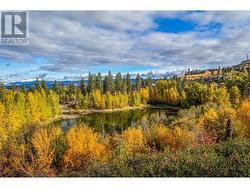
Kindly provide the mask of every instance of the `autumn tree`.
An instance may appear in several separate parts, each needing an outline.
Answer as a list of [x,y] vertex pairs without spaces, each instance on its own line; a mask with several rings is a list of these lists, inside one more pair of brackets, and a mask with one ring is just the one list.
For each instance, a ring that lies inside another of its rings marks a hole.
[[229,104],[229,94],[226,88],[227,87],[221,86],[223,87],[218,87],[215,92],[215,96],[214,101],[215,102],[219,104]]
[[130,102],[131,106],[140,106],[141,104],[141,98],[139,93],[137,92],[133,92],[130,97]]
[[140,90],[139,94],[140,92],[140,97],[142,101],[142,103],[147,104],[148,103],[150,98],[148,97],[150,97],[149,94],[149,89],[147,88],[144,88],[140,89]]
[[232,88],[230,90],[230,101],[234,108],[235,108],[239,107],[241,99],[241,93],[238,87],[235,85],[236,86],[232,86]]
[[91,93],[91,97],[93,102],[93,107],[96,109],[105,109],[105,101],[103,96],[102,95],[100,90],[96,90]]
[[244,91],[244,89],[248,81],[248,76],[247,72],[241,71],[231,71],[227,73],[226,72],[225,79],[225,83],[228,89],[229,89],[233,86],[237,86],[240,90],[242,95]]
[[239,108],[238,108],[236,113],[238,121],[239,120],[241,124],[241,129],[243,129],[244,135],[247,137],[249,137],[250,133],[250,120],[249,122],[250,118],[250,101],[248,100],[244,100],[246,101],[243,101]]
[[50,105],[53,116],[54,117],[61,114],[61,109],[59,103],[59,96],[51,90],[49,90],[48,98]]

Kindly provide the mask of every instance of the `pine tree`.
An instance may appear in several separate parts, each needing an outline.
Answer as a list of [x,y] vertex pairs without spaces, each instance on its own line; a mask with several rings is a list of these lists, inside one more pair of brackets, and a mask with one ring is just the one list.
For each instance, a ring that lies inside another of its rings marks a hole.
[[69,87],[68,88],[68,96],[71,100],[75,100],[76,95],[75,88],[75,87],[73,83],[70,83]]
[[127,93],[127,85],[126,76],[124,75],[122,79],[122,85],[121,92],[123,93]]
[[42,90],[43,88],[46,93],[48,90],[47,84],[46,83],[44,79],[42,79],[41,84]]
[[149,76],[145,81],[145,86],[148,87],[152,87],[152,80]]
[[86,90],[85,81],[83,78],[80,82],[79,87],[81,91],[82,95],[86,96],[84,95],[86,95]]
[[142,86],[142,79],[139,74],[139,72],[136,77],[135,90],[139,91],[139,90]]
[[114,86],[115,84],[114,88],[115,86],[115,92],[122,92],[122,77],[121,73],[117,73],[115,77]]
[[113,77],[110,71],[109,72],[107,76],[105,76],[104,83],[104,91],[105,93],[109,92],[113,93],[114,89]]
[[127,94],[130,94],[132,91],[132,84],[131,77],[129,73],[127,73],[126,78],[127,90]]
[[56,79],[53,84],[53,88],[52,86],[53,91],[57,93],[58,95],[60,90],[60,85],[58,81]]
[[35,83],[35,89],[37,90],[41,90],[42,88],[41,84],[38,79],[38,77]]
[[103,93],[103,83],[101,73],[99,72],[96,77],[95,80],[95,89],[100,90],[101,93]]
[[95,90],[95,85],[94,81],[95,83],[94,75],[90,73],[89,72],[88,79],[88,84],[86,89],[88,94],[89,94]]

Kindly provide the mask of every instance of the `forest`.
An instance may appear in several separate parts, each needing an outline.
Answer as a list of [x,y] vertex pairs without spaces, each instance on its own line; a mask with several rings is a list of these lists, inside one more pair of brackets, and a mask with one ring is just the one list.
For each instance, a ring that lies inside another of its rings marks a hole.
[[[0,177],[51,177],[55,176],[66,177],[78,176],[83,177],[97,176],[120,177],[206,177],[211,176],[236,177],[250,177],[250,98],[243,93],[248,80],[248,73],[244,71],[230,71],[225,74],[223,82],[217,83],[200,80],[194,81],[188,81],[181,77],[175,77],[156,81],[149,78],[144,79],[137,73],[134,84],[129,73],[125,75],[117,73],[114,77],[111,72],[104,76],[89,73],[87,85],[85,80],[81,80],[77,86],[73,85],[64,86],[55,80],[53,88],[48,88],[45,81],[37,81],[34,87],[28,88],[20,87],[6,88],[1,84],[0,89]],[[129,128],[121,132],[104,136],[83,124],[72,127],[65,133],[60,127],[53,126],[48,123],[62,115],[61,105],[76,110],[83,110],[94,109],[98,110],[111,109],[121,109],[129,107],[147,107],[148,104],[174,106],[180,108],[176,116],[163,116],[153,119],[146,117],[141,125]]]

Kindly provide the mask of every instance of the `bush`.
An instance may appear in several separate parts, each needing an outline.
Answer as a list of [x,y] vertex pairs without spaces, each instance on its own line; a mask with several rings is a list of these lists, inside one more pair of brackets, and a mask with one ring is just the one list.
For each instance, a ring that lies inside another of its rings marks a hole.
[[101,176],[116,177],[120,176],[133,177],[239,177],[250,177],[250,140],[230,141],[219,143],[213,146],[204,146],[197,148],[181,150],[173,152],[167,150],[163,153],[142,154],[120,161],[115,160],[108,164],[96,166],[92,169],[91,174],[93,176]]
[[105,145],[101,143],[100,142],[101,137],[98,133],[94,133],[92,130],[87,127],[83,125],[79,125],[79,126],[71,128],[67,134],[66,138],[67,136],[68,147],[64,156],[63,159],[64,170],[66,171],[66,174],[72,174],[77,176],[79,172],[84,174],[87,173],[94,161],[100,162],[104,162],[108,160],[110,153]]

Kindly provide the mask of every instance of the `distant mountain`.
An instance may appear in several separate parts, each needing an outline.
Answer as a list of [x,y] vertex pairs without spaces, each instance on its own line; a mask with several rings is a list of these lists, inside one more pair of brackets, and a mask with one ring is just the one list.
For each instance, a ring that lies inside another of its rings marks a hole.
[[[145,79],[149,77],[153,79],[160,79],[169,78],[175,75],[178,76],[182,76],[184,75],[186,70],[181,70],[183,71],[176,71],[166,72],[152,71],[140,73],[140,76]],[[82,76],[76,77],[71,77],[65,76],[64,79],[67,80],[78,80],[82,79],[87,80],[88,78],[87,74]],[[137,73],[131,72],[133,73],[130,73],[132,79],[135,79],[138,73]],[[122,73],[122,75],[126,75],[128,73]],[[107,74],[102,74],[103,76]]]
[[152,71],[141,74],[141,75],[143,78],[147,78],[149,77],[153,79],[160,79],[169,78],[175,76],[183,76],[185,74],[185,70],[181,70],[183,71],[179,71],[163,72],[156,71],[154,72]]
[[[25,86],[26,88],[30,88],[35,86],[36,81],[32,80],[34,81],[28,81],[14,82],[5,84],[6,87],[9,88],[15,86]],[[79,83],[79,81],[57,81],[60,83],[65,86],[69,86],[72,82],[76,87]],[[45,81],[48,88],[52,88],[54,83],[54,81]]]
[[[45,79],[47,85],[50,89],[53,86],[54,80],[55,79],[46,77],[47,75],[48,74],[43,74],[36,77],[30,79],[26,79],[22,80],[20,78],[13,81],[12,76],[11,74],[9,78],[9,79],[2,80],[5,78],[1,77],[0,78],[0,82],[2,82],[4,83],[6,87],[19,86],[24,86],[28,88],[32,87],[34,86],[37,79],[40,80]],[[156,71],[152,71],[141,73],[140,76],[144,79],[148,78],[148,77],[154,80],[169,78],[175,75],[178,76],[182,76],[185,74],[185,70],[181,71],[163,72]],[[87,82],[88,76],[84,75],[80,76],[64,76],[64,78],[62,79],[57,79],[57,81],[63,85],[67,86],[72,83],[77,86],[78,85],[80,80],[84,79],[87,85]],[[130,73],[131,75],[132,82],[135,82],[135,79],[137,75],[137,73]],[[106,74],[102,74],[103,76]],[[125,75],[126,73],[122,74]]]

